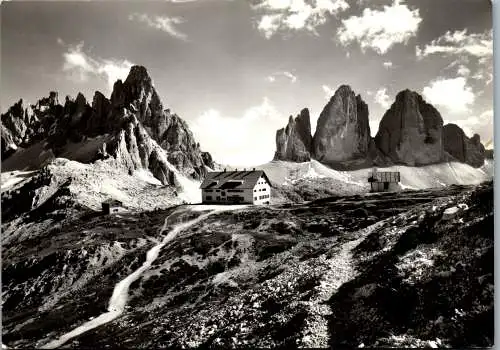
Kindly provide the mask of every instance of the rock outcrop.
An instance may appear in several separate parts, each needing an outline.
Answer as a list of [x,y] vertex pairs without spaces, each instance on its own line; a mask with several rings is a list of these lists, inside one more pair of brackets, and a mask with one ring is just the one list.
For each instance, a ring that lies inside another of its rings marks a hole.
[[380,123],[379,129],[375,138],[375,142],[377,147],[381,152],[395,163],[413,166],[423,165],[437,163],[445,160],[442,138],[443,126],[443,121],[439,112],[431,105],[425,102],[423,98],[417,93],[409,90],[405,90],[398,93],[395,101],[390,108],[384,115]]
[[[176,184],[174,173],[178,171],[195,179],[201,179],[206,173],[206,166],[214,166],[210,155],[202,151],[185,122],[177,115],[164,108],[146,68],[134,65],[125,81],[118,80],[115,84],[109,100],[101,93],[96,91],[91,106],[81,93],[74,99],[66,97],[64,106],[59,104],[57,93],[51,92],[48,98],[41,99],[34,105],[24,107],[22,99],[2,116],[2,164],[16,153],[18,148],[27,149],[36,157],[36,152],[52,152],[52,158],[61,157],[86,162],[101,160],[112,163],[130,172],[139,168],[149,169],[164,184]],[[13,163],[6,167],[12,169]]]
[[484,146],[481,144],[479,135],[475,134],[472,138],[468,138],[460,127],[455,124],[446,124],[443,129],[443,140],[444,150],[455,159],[468,164],[474,167],[480,167],[484,164],[485,154]]
[[277,149],[273,160],[283,160],[297,162],[303,162],[311,160],[312,143],[311,128],[309,110],[305,107],[295,119],[290,115],[288,125],[284,128],[278,130],[276,134],[276,145]]
[[326,164],[332,165],[346,161],[366,158],[369,151],[371,139],[368,117],[368,106],[362,99],[360,95],[356,95],[350,87],[346,85],[342,85],[335,93],[321,113],[318,120],[315,134],[313,138],[313,152],[314,158]]

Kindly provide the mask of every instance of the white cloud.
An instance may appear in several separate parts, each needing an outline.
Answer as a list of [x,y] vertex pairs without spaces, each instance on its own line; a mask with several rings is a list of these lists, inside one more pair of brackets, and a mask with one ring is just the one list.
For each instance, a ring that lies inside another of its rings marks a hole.
[[241,117],[232,117],[223,115],[220,111],[213,109],[208,110],[201,115],[189,126],[203,148],[210,152],[216,161],[224,164],[236,166],[246,166],[259,165],[271,161],[275,151],[275,132],[286,124],[286,119],[282,119],[278,111],[268,98],[264,98],[261,104],[249,108],[243,112]]
[[458,75],[463,77],[467,77],[469,76],[471,72],[469,68],[468,68],[464,65],[459,65],[457,69],[457,73]]
[[382,10],[373,10],[367,7],[361,16],[352,16],[346,19],[342,20],[342,24],[336,33],[341,44],[346,46],[353,42],[358,42],[363,52],[369,47],[380,55],[387,53],[390,48],[396,44],[401,43],[406,44],[411,37],[415,36],[420,24],[422,20],[418,9],[411,9],[401,0],[395,0],[391,6],[384,6]]
[[[422,59],[428,56],[437,55],[449,57],[455,60],[451,65],[459,64],[464,67],[459,69],[458,74],[462,76],[469,76],[474,72],[471,78],[483,81],[486,84],[491,84],[493,80],[493,34],[492,30],[488,30],[482,33],[469,33],[465,29],[461,31],[447,32],[441,36],[433,40],[422,48],[417,45],[416,50],[417,58]],[[475,62],[475,66],[471,65]]]
[[472,90],[472,88],[466,85],[466,79],[463,77],[458,77],[450,79],[439,78],[429,83],[431,84],[423,88],[423,94],[427,101],[432,104],[444,107],[451,113],[461,113],[469,111],[469,106],[473,104],[475,100],[475,96]]
[[283,75],[291,80],[292,84],[293,83],[297,81],[297,77],[293,74],[290,72],[287,71],[283,72]]
[[375,102],[382,106],[383,108],[387,109],[389,108],[391,104],[391,100],[387,93],[387,89],[385,88],[380,88],[375,94],[374,98]]
[[275,82],[278,77],[284,77],[289,79],[291,83],[295,83],[297,80],[298,79],[297,76],[292,73],[288,71],[280,71],[282,72],[277,72],[272,74],[266,78],[270,83]]
[[129,20],[144,23],[153,28],[163,31],[167,33],[171,36],[178,39],[186,41],[187,39],[187,35],[179,31],[176,27],[177,25],[186,22],[183,18],[179,17],[155,16],[150,16],[146,14],[132,13],[134,14],[129,15]]
[[322,88],[325,94],[325,97],[328,101],[335,93],[335,89],[327,85],[322,85]]
[[326,22],[328,15],[336,15],[340,12],[348,9],[350,4],[345,0],[316,0],[307,2],[304,0],[261,0],[252,8],[259,12],[261,16],[258,23],[257,29],[264,34],[267,39],[271,38],[277,31],[282,30],[286,31],[291,30],[297,31],[304,30],[317,34],[316,28]]
[[267,80],[272,83],[276,81],[276,78],[275,77],[271,75],[271,76],[266,77]]
[[263,15],[258,25],[258,30],[262,32],[267,39],[271,38],[274,34],[279,28],[280,27],[283,16],[282,14],[275,14],[271,15]]
[[467,136],[470,137],[477,133],[477,134],[482,135],[483,143],[486,140],[491,140],[493,135],[493,110],[488,110],[477,116],[470,116],[465,119],[459,120],[453,120],[445,119],[444,122],[445,124],[449,123],[453,123],[461,127]]
[[84,42],[82,42],[75,46],[69,46],[66,52],[63,53],[64,62],[63,69],[68,75],[68,77],[76,81],[86,81],[89,76],[98,76],[106,80],[110,89],[112,88],[117,79],[125,79],[129,73],[130,69],[134,64],[127,60],[110,59],[94,58],[90,56],[83,51]]
[[390,61],[385,61],[387,62],[383,62],[383,66],[388,69],[392,67],[393,65],[394,64]]
[[428,56],[433,54],[456,55],[468,55],[478,57],[487,57],[493,55],[492,30],[486,31],[483,33],[474,33],[468,34],[466,29],[453,32],[449,31],[436,39],[432,40],[431,44],[426,44],[423,49],[417,46],[419,54],[416,56]]

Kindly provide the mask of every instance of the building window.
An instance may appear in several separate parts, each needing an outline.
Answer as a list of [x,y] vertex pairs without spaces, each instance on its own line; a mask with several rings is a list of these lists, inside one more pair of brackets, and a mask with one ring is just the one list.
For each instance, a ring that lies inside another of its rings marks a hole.
[[219,196],[217,196],[216,199],[217,200],[219,201],[221,197]]
[[225,196],[226,195],[225,192],[222,192],[222,196]]
[[220,190],[216,190],[216,192],[220,192]]
[[257,200],[257,197],[254,197],[254,200]]
[[206,200],[212,200],[212,196],[206,196]]

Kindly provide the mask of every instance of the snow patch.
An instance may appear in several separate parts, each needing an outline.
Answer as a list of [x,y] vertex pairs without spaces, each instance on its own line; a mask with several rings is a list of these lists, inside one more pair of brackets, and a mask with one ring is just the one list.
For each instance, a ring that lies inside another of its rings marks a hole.
[[130,196],[118,189],[114,181],[110,179],[105,179],[102,184],[99,192],[105,194],[106,194],[114,198],[123,202],[127,202],[130,201]]
[[139,179],[147,183],[160,186],[162,185],[161,181],[154,177],[150,170],[142,169],[138,169],[133,172],[133,175],[137,177]]
[[[378,171],[399,171],[401,175],[401,180],[400,185],[402,189],[408,189],[415,190],[448,186],[453,184],[466,185],[475,185],[485,181],[490,181],[493,177],[494,164],[492,160],[485,160],[485,164],[480,168],[475,168],[470,165],[458,162],[449,162],[418,167],[404,166],[377,167]],[[359,185],[361,190],[365,190],[367,183],[367,178],[371,168],[349,171],[337,171],[315,160],[307,162],[299,163],[283,161],[273,161],[262,165],[258,168],[264,170],[273,183],[287,185],[301,179],[326,178],[332,179],[341,183]]]

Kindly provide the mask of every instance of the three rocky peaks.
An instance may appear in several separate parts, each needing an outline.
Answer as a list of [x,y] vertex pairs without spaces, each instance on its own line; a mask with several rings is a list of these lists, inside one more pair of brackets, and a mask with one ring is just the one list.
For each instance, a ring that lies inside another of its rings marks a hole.
[[142,168],[150,170],[154,176],[164,184],[176,185],[176,171],[195,179],[204,178],[208,167],[213,168],[213,162],[209,153],[201,151],[186,123],[175,114],[164,108],[150,78],[146,69],[141,66],[133,66],[124,82],[118,80],[114,85],[112,93],[108,100],[101,92],[96,92],[90,105],[81,93],[74,100],[67,96],[64,105],[59,104],[57,92],[51,92],[49,97],[39,100],[37,104],[25,106],[22,99],[1,116],[1,129],[2,167],[4,171],[19,169],[34,169],[39,168],[55,158],[62,157],[86,163],[92,163],[99,160],[132,172],[136,169]]
[[373,139],[370,132],[368,107],[359,94],[357,96],[348,85],[341,85],[319,115],[315,134],[311,136],[311,128],[309,110],[304,108],[295,119],[291,115],[287,127],[277,131],[275,160],[302,162],[315,159],[336,169],[350,170],[374,166],[386,166],[396,164],[414,166],[433,164],[453,160],[463,162],[475,167],[484,165],[485,149],[476,133],[471,139],[467,137],[461,128],[454,124],[443,125],[443,120],[438,110],[428,103],[417,93],[406,89],[397,94],[395,101],[382,117],[377,134]]

